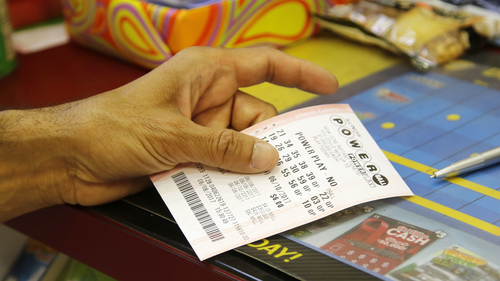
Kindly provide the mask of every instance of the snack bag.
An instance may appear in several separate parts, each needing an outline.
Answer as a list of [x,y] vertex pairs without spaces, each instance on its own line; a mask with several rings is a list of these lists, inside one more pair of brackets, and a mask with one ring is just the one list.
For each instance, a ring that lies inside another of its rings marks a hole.
[[383,1],[371,0],[343,5],[337,5],[330,9],[326,14],[316,15],[316,19],[321,26],[336,33],[361,42],[378,46],[395,53],[408,57],[413,65],[418,69],[424,71],[457,58],[467,52],[478,49],[499,34],[498,29],[500,22],[496,17],[492,17],[473,9],[457,7],[440,1],[425,2],[395,1]]

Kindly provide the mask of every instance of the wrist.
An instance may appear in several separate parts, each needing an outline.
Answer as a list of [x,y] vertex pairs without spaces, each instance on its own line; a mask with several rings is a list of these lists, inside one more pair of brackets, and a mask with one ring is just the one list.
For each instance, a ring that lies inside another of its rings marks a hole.
[[58,122],[58,118],[64,118],[58,107],[28,110],[11,110],[0,112],[0,221],[6,220],[19,215],[48,206],[64,203],[59,190],[61,185],[71,184],[70,170],[71,162],[68,146],[70,142],[67,129]]

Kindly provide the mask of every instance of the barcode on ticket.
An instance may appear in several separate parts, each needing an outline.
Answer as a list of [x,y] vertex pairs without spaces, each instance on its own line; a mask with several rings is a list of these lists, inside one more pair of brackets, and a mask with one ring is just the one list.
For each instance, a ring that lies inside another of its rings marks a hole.
[[216,242],[217,241],[225,238],[218,227],[215,223],[202,202],[184,173],[183,171],[172,176],[174,182],[183,196],[186,201],[193,212],[196,218],[212,242]]

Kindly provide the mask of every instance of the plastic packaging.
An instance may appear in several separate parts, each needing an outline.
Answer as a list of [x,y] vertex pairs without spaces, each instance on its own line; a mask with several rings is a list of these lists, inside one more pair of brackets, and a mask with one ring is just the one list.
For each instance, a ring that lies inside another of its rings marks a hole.
[[41,280],[53,260],[57,256],[57,251],[35,240],[29,240],[26,244],[20,256],[3,280],[6,281],[34,281]]
[[144,0],[145,2],[149,2],[149,3],[170,7],[180,9],[190,9],[199,7],[207,5],[218,2],[220,2],[220,0]]
[[343,36],[365,43],[379,46],[392,52],[406,56],[417,69],[425,71],[459,57],[467,52],[479,49],[499,34],[498,30],[499,20],[439,1],[416,2],[406,1],[380,1],[372,0],[340,5],[336,5],[325,14],[317,15],[318,23],[323,27]]

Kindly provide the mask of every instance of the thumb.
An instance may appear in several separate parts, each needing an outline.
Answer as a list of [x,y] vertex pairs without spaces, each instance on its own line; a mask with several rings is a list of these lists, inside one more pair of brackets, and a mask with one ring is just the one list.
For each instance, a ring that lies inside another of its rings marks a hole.
[[192,137],[183,138],[182,145],[191,162],[197,162],[211,166],[242,173],[257,173],[272,169],[276,166],[279,158],[278,150],[266,142],[254,137],[229,129],[219,129],[204,127],[193,123],[191,128],[187,130]]

